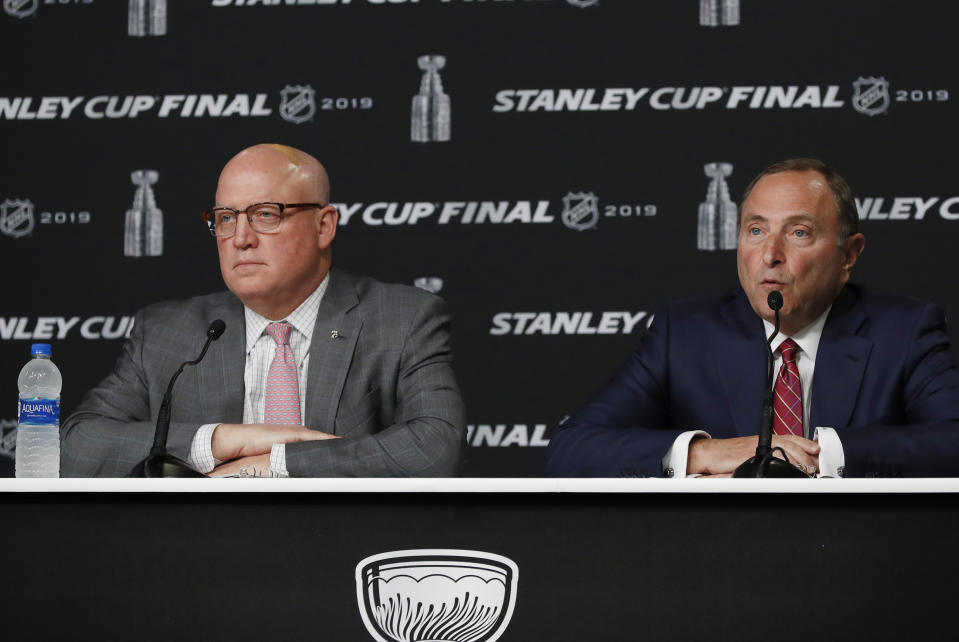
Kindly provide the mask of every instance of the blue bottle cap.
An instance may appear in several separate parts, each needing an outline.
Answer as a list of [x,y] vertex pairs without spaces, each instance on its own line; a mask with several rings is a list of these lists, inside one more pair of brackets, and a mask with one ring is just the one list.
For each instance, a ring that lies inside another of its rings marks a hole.
[[35,343],[31,345],[31,356],[35,357],[38,356],[51,356],[52,352],[51,344],[43,343]]

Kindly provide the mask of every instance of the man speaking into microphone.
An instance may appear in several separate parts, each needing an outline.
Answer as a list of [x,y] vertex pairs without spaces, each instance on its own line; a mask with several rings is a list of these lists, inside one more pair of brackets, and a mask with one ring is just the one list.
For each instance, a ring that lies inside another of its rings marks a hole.
[[737,258],[740,289],[725,295],[670,304],[659,310],[642,343],[617,375],[556,431],[548,448],[548,474],[555,476],[728,476],[756,452],[767,374],[767,338],[773,334],[774,313],[769,304],[770,292],[781,292],[780,332],[773,342],[773,448],[806,474],[829,476],[959,476],[959,377],[949,347],[943,310],[932,303],[875,292],[849,283],[850,274],[865,245],[853,196],[844,178],[820,161],[796,158],[767,167],[747,186],[740,211]]
[[149,454],[165,391],[180,364],[200,353],[215,320],[226,323],[200,361],[184,370],[171,393],[167,450],[202,473],[288,476],[444,476],[456,473],[465,437],[465,409],[453,374],[448,312],[441,298],[415,288],[381,283],[331,268],[331,245],[337,229],[338,213],[329,203],[329,181],[324,167],[313,157],[289,146],[266,144],[245,149],[228,161],[220,176],[214,205],[202,214],[217,247],[221,272],[228,291],[181,301],[156,304],[139,312],[113,372],[88,394],[62,427],[62,476],[125,476]]

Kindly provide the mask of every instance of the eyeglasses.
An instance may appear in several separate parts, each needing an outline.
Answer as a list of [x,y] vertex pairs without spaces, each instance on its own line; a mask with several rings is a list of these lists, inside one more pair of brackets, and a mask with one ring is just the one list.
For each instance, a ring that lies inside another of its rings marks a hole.
[[218,237],[230,237],[236,233],[237,223],[240,214],[245,215],[252,229],[258,233],[277,233],[284,219],[297,212],[284,213],[286,209],[326,207],[319,203],[297,203],[287,204],[275,202],[255,203],[242,210],[226,207],[216,207],[202,212],[202,218],[206,222],[211,235]]

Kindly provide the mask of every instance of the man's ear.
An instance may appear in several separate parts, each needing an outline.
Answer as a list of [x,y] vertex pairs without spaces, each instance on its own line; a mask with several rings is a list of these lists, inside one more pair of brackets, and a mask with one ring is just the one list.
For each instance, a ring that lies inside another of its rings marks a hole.
[[862,233],[858,233],[849,237],[844,244],[845,260],[844,258],[843,269],[847,274],[851,271],[858,259],[864,250],[866,238]]
[[321,250],[327,249],[330,245],[335,237],[339,218],[337,209],[330,204],[317,212],[314,217],[318,234],[318,245]]

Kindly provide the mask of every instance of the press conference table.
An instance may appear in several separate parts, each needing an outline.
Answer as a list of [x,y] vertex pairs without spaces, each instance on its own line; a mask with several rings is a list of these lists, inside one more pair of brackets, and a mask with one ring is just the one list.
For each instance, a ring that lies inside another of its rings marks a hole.
[[754,639],[820,640],[957,639],[952,582],[959,570],[959,479],[765,480],[364,479],[52,480],[2,479],[0,487],[3,514],[2,629],[13,640],[42,639],[383,640],[364,624],[356,567],[372,556],[410,550],[419,555],[476,555],[509,558],[516,566],[515,608],[499,629],[502,641],[538,641]]

